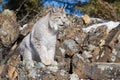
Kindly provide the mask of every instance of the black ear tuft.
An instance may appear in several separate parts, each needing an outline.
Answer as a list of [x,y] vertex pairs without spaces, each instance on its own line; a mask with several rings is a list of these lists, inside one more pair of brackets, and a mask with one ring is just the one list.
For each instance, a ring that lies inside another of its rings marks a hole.
[[52,7],[51,11],[50,9],[50,14],[56,13],[55,12],[55,8]]
[[65,11],[65,7],[63,7],[62,10],[63,13],[67,13]]
[[51,12],[55,13],[56,12],[55,8],[52,8]]

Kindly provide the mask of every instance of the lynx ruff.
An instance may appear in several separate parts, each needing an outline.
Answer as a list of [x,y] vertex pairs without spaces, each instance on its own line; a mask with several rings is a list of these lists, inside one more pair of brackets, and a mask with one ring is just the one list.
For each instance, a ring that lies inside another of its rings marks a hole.
[[64,10],[65,9],[57,8],[53,8],[47,15],[41,18],[41,19],[37,21],[33,27],[32,31],[25,37],[18,48],[19,50],[20,48],[20,54],[24,57],[22,58],[28,62],[25,63],[29,66],[34,66],[33,60],[37,61],[41,61],[43,64],[48,65],[54,66],[57,65],[57,62],[54,60],[55,52],[56,43],[57,35],[59,29],[64,27],[64,25],[69,25],[69,21],[66,16],[66,14]]

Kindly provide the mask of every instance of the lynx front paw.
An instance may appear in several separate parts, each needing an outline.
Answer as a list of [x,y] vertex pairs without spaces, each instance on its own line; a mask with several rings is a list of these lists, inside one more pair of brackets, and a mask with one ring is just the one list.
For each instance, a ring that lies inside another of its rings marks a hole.
[[52,61],[51,64],[51,66],[57,66],[59,64],[55,61]]
[[47,66],[51,65],[51,61],[48,59],[44,60],[43,59],[42,63]]
[[56,61],[52,61],[48,59],[47,59],[43,61],[42,62],[47,66],[57,66],[58,63]]

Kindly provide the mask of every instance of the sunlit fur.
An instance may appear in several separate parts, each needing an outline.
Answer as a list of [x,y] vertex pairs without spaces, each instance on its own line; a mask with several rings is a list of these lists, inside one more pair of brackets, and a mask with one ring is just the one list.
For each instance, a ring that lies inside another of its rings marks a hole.
[[57,8],[53,8],[47,15],[41,18],[41,19],[37,21],[33,27],[32,31],[24,38],[20,45],[18,49],[19,49],[21,54],[25,60],[30,61],[26,63],[31,63],[27,65],[34,66],[33,62],[31,61],[33,60],[40,61],[46,65],[50,65],[54,66],[58,64],[57,63],[54,59],[55,53],[56,42],[58,30],[64,26],[62,25],[67,25],[69,24],[69,20],[67,19],[66,14],[64,10],[64,9]]

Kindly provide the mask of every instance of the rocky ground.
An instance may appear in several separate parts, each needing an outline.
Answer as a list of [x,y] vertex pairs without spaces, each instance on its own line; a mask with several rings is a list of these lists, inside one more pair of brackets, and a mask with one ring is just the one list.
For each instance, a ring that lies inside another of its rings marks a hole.
[[[46,66],[40,62],[33,62],[35,63],[35,67],[31,69],[27,69],[27,66],[26,66],[24,61],[22,61],[20,56],[13,55],[16,54],[15,50],[18,44],[20,43],[24,36],[25,36],[30,32],[35,20],[23,26],[28,26],[23,30],[18,23],[17,23],[15,14],[10,12],[8,11],[7,13],[9,12],[9,14],[8,14],[2,13],[0,16],[0,22],[1,30],[2,30],[8,33],[4,35],[3,36],[3,32],[0,37],[1,39],[1,47],[0,51],[1,51],[0,57],[1,61],[0,72],[0,80],[89,80],[93,79],[95,80],[108,79],[119,80],[120,78],[120,63],[119,65],[120,59],[120,24],[115,27],[105,26],[107,25],[98,26],[96,29],[92,28],[89,29],[89,25],[90,26],[94,24],[99,24],[105,22],[105,21],[96,18],[91,18],[87,15],[84,15],[84,17],[79,18],[72,15],[68,15],[69,20],[71,21],[71,25],[70,26],[60,30],[57,41],[56,50],[55,60],[58,62],[58,66]],[[43,13],[41,13],[41,16],[46,15]],[[10,15],[14,16],[13,19],[11,17],[10,19]],[[5,27],[8,26],[9,24],[9,27]]]

